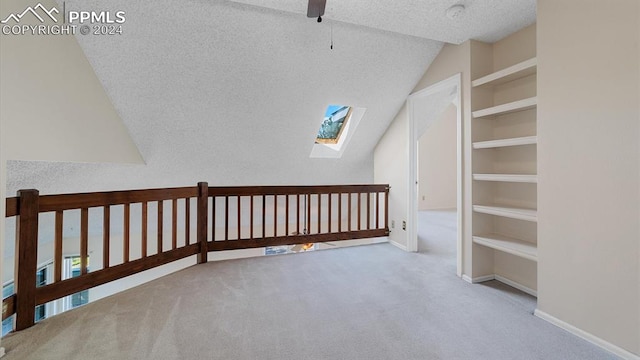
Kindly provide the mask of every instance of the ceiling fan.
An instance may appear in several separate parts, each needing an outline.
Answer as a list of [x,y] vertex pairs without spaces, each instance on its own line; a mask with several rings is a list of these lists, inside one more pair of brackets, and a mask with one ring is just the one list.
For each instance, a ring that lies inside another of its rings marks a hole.
[[322,22],[322,16],[325,12],[326,0],[309,0],[308,5],[307,13],[307,17],[312,18],[317,18],[317,22]]

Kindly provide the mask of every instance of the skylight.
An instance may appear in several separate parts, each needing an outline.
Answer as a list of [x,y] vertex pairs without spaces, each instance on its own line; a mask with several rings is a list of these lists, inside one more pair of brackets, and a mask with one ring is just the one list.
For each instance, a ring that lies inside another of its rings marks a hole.
[[341,136],[346,128],[347,122],[351,115],[352,110],[350,106],[338,105],[329,105],[326,110],[323,122],[320,127],[315,142],[318,144],[338,144]]
[[331,104],[327,106],[321,123],[316,135],[312,151],[310,155],[311,158],[340,158],[345,150],[357,127],[364,114],[366,109],[352,106]]

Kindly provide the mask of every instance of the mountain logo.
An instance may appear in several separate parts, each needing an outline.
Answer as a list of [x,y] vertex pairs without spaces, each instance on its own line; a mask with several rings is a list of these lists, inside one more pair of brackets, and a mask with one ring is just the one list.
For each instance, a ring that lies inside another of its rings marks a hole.
[[38,3],[35,7],[28,6],[22,13],[16,14],[12,13],[5,19],[0,22],[0,23],[5,24],[12,20],[18,23],[26,14],[30,13],[37,18],[40,22],[45,23],[45,18],[38,13],[38,9],[39,10],[48,16],[52,20],[57,23],[58,21],[53,14],[59,14],[59,10],[53,6],[51,10],[47,10],[41,3]]

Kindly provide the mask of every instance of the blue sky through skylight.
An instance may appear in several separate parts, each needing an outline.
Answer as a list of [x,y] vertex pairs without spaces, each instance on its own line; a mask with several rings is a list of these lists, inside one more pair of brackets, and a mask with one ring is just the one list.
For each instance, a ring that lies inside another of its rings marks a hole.
[[329,105],[326,110],[325,115],[325,117],[328,117],[338,110],[344,106],[342,105]]

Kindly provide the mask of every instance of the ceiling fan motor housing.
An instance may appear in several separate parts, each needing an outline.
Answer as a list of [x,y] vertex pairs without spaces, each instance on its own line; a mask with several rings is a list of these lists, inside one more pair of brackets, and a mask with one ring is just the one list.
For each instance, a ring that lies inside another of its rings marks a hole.
[[321,23],[321,16],[324,15],[325,11],[326,4],[326,0],[309,0],[307,12],[307,17],[312,18],[317,18],[319,23],[320,21]]

